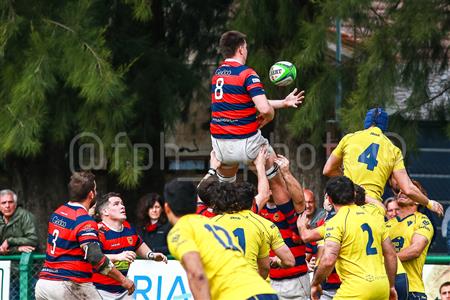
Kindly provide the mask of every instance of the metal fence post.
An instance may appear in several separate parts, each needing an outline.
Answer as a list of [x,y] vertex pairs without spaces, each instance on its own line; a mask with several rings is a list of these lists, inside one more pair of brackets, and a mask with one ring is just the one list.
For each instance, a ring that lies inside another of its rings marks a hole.
[[31,294],[29,289],[30,275],[30,266],[32,262],[32,257],[31,253],[22,253],[21,256],[19,265],[20,283],[20,291],[19,295],[21,300],[26,300],[31,299]]

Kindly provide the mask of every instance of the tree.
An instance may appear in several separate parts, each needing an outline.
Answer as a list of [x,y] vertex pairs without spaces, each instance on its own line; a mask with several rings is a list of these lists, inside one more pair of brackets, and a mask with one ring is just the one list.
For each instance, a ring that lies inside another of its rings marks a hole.
[[[395,111],[392,129],[407,135],[413,131],[404,129],[404,122],[411,116],[418,115],[420,109],[426,108],[428,115],[448,123],[450,107],[449,101],[435,101],[439,95],[430,94],[427,90],[430,75],[439,73],[447,69],[448,61],[450,18],[448,4],[445,0],[423,1],[355,1],[351,0],[337,1],[250,1],[237,1],[237,14],[231,25],[249,34],[253,50],[249,62],[264,75],[273,62],[279,59],[290,60],[299,68],[297,84],[307,91],[307,101],[305,107],[297,112],[290,120],[289,127],[292,133],[311,139],[317,144],[322,140],[326,125],[326,120],[339,116],[341,128],[346,131],[361,129],[364,114],[369,107],[377,106],[392,107]],[[353,53],[340,63],[336,63],[333,43],[336,44],[336,20],[340,20],[351,33],[351,39],[347,41]],[[410,92],[405,104],[400,107],[393,97],[397,88],[405,88]],[[342,103],[335,113],[335,102],[339,81],[342,86]],[[443,94],[450,88],[448,80],[441,90]],[[426,106],[430,102],[435,104]]]

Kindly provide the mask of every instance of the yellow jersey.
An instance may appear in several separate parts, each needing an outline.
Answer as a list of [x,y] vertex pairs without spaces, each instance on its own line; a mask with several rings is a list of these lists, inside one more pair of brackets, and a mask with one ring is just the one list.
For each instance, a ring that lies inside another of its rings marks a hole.
[[193,214],[182,216],[170,231],[167,238],[170,253],[177,259],[181,261],[182,257],[187,253],[192,252],[198,252],[200,256],[210,287],[212,299],[224,300],[233,299],[246,299],[258,294],[275,294],[275,292],[266,281],[261,278],[247,262],[244,257],[239,246],[235,245],[231,234],[221,226],[200,215]]
[[381,197],[383,193],[386,182],[393,171],[405,169],[402,154],[399,148],[394,145],[382,132],[378,127],[370,127],[372,128],[345,135],[331,154],[343,160],[344,174],[355,183],[362,186],[365,190],[368,196],[381,201]]
[[223,214],[215,216],[211,220],[228,230],[237,240],[239,245],[243,251],[244,255],[247,260],[255,270],[258,270],[257,259],[268,257],[270,249],[277,249],[285,244],[278,229],[275,224],[258,215],[255,214],[249,210],[245,210],[236,213],[228,214]]
[[[379,224],[380,227],[385,226],[384,215],[385,217],[385,212],[384,208],[379,205],[378,205],[371,203],[367,203],[361,206],[361,207],[367,211],[378,220]],[[407,273],[403,266],[402,263],[398,257],[397,258],[397,270],[396,274],[398,275]]]
[[336,215],[325,223],[326,230],[325,235],[325,243],[329,241],[337,243],[341,246],[335,267],[342,283],[336,294],[335,299],[361,299],[384,300],[389,298],[389,282],[386,274],[382,249],[382,243],[388,236],[384,226],[380,226],[379,221],[362,208],[353,204],[340,208]]
[[409,292],[416,292],[425,293],[424,285],[422,279],[422,272],[428,250],[434,231],[433,227],[427,216],[419,212],[414,213],[402,219],[398,217],[390,219],[386,224],[388,232],[397,252],[410,246],[414,234],[419,234],[425,237],[429,241],[423,252],[422,252],[418,258],[402,262],[407,274],[409,283]]

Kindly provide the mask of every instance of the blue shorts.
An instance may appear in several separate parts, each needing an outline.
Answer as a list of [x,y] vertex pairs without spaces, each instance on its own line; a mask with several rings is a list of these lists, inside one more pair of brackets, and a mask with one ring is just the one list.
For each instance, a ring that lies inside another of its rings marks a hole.
[[427,297],[425,293],[415,292],[409,292],[408,296],[408,300],[427,300]]
[[401,274],[397,274],[395,278],[395,289],[397,293],[398,297],[398,300],[406,300],[408,299],[409,287],[407,275],[408,274],[405,273]]
[[253,296],[247,299],[248,300],[277,300],[279,299],[277,295],[275,294],[260,294]]

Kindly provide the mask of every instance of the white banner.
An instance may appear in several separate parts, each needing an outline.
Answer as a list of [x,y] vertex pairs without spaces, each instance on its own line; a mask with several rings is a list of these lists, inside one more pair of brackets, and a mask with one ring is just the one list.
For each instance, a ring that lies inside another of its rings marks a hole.
[[7,300],[9,299],[10,279],[10,275],[11,261],[0,261],[0,300]]
[[133,298],[137,300],[188,300],[193,299],[189,286],[186,274],[183,268],[179,262],[174,260],[169,260],[167,264],[161,262],[157,262],[145,260],[138,260],[131,264],[127,277],[134,281],[136,288]]

